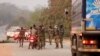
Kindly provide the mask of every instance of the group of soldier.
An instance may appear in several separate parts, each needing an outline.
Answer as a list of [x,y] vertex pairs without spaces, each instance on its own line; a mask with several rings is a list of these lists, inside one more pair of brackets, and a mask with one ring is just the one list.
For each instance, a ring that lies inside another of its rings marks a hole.
[[[64,26],[62,25],[58,25],[60,26],[56,25],[53,27],[54,26],[50,26],[47,28],[42,25],[40,25],[37,27],[36,25],[32,25],[34,26],[30,27],[29,32],[30,30],[30,35],[28,39],[29,39],[29,44],[28,49],[33,48],[31,49],[35,48],[40,49],[45,48],[46,42],[46,36],[45,35],[47,32],[48,36],[48,37],[50,45],[52,45],[52,40],[54,39],[55,40],[55,44],[56,44],[55,48],[59,48],[59,43],[60,45],[60,47],[63,48],[63,42],[64,30]],[[22,26],[19,34],[20,38],[19,36],[19,41],[20,45],[18,46],[23,47],[24,38],[25,34],[25,30]],[[31,38],[30,39],[30,37],[31,37]]]

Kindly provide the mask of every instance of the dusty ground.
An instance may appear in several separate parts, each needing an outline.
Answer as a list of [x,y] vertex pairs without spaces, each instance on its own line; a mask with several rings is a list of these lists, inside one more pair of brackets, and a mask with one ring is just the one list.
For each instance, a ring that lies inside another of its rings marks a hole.
[[12,46],[7,45],[2,43],[0,43],[0,56],[14,56],[12,54],[13,50]]
[[46,44],[46,48],[41,50],[34,49],[30,49],[29,51],[28,47],[28,43],[26,42],[24,43],[24,47],[23,48],[19,48],[19,44],[17,43],[9,43],[1,44],[0,42],[0,56],[71,56],[70,47],[70,41],[68,40],[66,41],[64,41],[64,48],[55,49],[55,43],[54,43],[51,45],[49,45],[48,41]]

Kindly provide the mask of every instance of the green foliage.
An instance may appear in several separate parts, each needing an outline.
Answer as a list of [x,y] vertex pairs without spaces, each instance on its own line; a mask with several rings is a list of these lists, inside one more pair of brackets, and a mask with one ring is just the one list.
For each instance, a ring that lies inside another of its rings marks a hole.
[[[45,8],[39,9],[39,8],[34,12],[33,12],[32,16],[32,20],[34,23],[38,23],[43,24],[46,26],[52,25],[53,27],[56,23],[58,25],[63,24],[64,25],[66,30],[65,31],[66,35],[69,36],[71,27],[71,19],[70,21],[71,14],[70,16],[71,12],[70,14],[71,8],[71,1],[69,0],[49,0],[49,8]],[[66,7],[68,10],[68,15],[66,15],[64,10],[65,10]]]
[[36,24],[40,24],[42,17],[43,19],[42,15],[42,11],[45,9],[41,8],[37,8],[34,12],[32,12],[31,18],[32,18],[29,22],[30,25]]

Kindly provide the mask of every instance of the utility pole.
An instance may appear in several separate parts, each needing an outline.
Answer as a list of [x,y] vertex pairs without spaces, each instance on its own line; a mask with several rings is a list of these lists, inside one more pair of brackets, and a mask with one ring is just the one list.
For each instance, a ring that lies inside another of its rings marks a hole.
[[[71,8],[72,2],[72,0],[68,0],[69,2],[68,8],[69,12],[68,15],[69,27],[69,31],[70,29],[69,33],[71,33],[71,10],[72,6]],[[70,35],[69,34],[69,36],[70,36]]]
[[70,0],[66,1],[69,3],[66,4],[68,4],[66,8],[65,9],[65,17],[67,21],[69,30],[69,34],[70,36],[71,26],[71,5],[72,1]]

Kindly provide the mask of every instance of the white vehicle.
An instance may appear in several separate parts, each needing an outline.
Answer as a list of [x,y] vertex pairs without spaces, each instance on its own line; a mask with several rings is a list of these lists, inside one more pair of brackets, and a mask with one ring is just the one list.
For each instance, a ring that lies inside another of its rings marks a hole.
[[7,35],[7,39],[8,41],[10,37],[11,38],[18,37],[19,33],[19,31],[20,27],[11,27],[11,28],[7,30],[6,35]]
[[[16,39],[19,35],[20,31],[20,27],[12,27],[8,30],[7,30],[6,34],[7,36],[7,40],[9,40],[9,38],[13,38]],[[30,33],[28,30],[26,30],[25,35],[25,39],[27,39]]]

